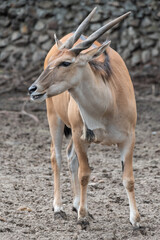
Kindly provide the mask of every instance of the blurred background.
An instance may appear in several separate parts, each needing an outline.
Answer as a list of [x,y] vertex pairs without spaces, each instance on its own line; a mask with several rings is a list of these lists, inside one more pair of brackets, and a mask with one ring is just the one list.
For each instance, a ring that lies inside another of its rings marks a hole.
[[4,1],[0,0],[0,93],[2,94],[8,91],[16,90],[26,92],[29,85],[36,79],[43,69],[43,63],[47,53],[54,43],[54,32],[60,38],[66,34],[75,30],[76,28],[92,9],[96,6],[98,7],[97,12],[92,19],[90,24],[85,32],[88,35],[99,28],[110,20],[115,18],[128,11],[133,13],[120,24],[104,35],[100,40],[111,39],[111,47],[118,51],[125,61],[130,72],[133,81],[140,84],[151,83],[154,94],[158,94],[158,80],[160,76],[160,70],[159,66],[160,58],[160,1],[156,0],[150,0],[138,1],[134,0],[130,1],[120,0],[116,1],[112,0],[55,0],[40,1],[30,0],[12,0]]

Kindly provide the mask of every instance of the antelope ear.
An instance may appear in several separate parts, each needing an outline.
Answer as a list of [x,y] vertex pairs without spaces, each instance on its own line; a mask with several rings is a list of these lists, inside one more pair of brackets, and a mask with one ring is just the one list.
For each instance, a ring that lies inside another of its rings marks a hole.
[[110,45],[111,41],[108,41],[104,42],[101,46],[87,51],[88,52],[82,53],[80,54],[80,58],[84,61],[88,62],[100,56],[109,45]]
[[54,37],[57,48],[60,49],[63,44],[59,39],[58,41],[56,34],[54,34]]

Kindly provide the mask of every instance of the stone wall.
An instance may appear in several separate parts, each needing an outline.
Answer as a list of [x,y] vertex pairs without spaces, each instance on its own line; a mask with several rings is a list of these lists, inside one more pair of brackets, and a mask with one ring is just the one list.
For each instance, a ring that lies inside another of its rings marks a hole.
[[112,40],[111,46],[121,54],[133,76],[137,76],[151,78],[157,81],[160,52],[160,1],[156,0],[146,0],[142,1],[130,0],[131,1],[119,0],[115,1],[111,0],[50,0],[46,1],[22,0],[12,0],[4,1],[0,0],[0,68],[7,71],[18,71],[22,74],[28,69],[36,68],[41,72],[44,59],[48,51],[54,43],[53,35],[55,31],[59,38],[68,33],[75,30],[78,25],[95,6],[98,6],[98,10],[85,33],[87,35],[96,30],[110,20],[128,11],[132,11],[132,13],[125,21],[103,36],[101,41],[107,38]]

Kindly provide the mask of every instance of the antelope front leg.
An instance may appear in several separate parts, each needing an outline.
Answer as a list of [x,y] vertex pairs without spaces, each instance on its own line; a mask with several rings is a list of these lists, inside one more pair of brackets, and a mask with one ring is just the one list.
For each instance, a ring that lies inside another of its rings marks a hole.
[[61,202],[60,185],[60,176],[61,164],[61,160],[56,159],[56,158],[53,148],[54,148],[53,146],[53,142],[51,145],[51,161],[52,167],[54,174],[54,193],[53,210],[56,212],[58,212],[62,210]]
[[61,156],[56,156],[55,151],[53,149],[53,143],[51,146],[51,161],[52,167],[54,174],[54,197],[53,206],[54,214],[55,218],[57,218],[61,217],[65,219],[67,218],[67,217],[64,211],[63,212],[62,203],[60,189],[60,178],[61,162]]
[[53,204],[54,216],[56,217],[61,216],[62,218],[66,218],[66,214],[63,211],[62,207],[62,203],[60,189],[60,177],[61,165],[62,157],[61,153],[62,143],[63,138],[64,124],[58,116],[57,118],[56,112],[55,114],[54,107],[52,101],[52,99],[47,99],[46,104],[47,102],[47,113],[49,126],[52,139],[51,150],[51,162],[54,175],[54,199]]
[[127,143],[120,147],[122,159],[123,180],[123,184],[126,190],[129,201],[130,213],[130,222],[132,223],[133,227],[139,227],[140,225],[140,216],[138,210],[136,206],[135,194],[134,189],[134,185],[133,166],[133,154],[134,142],[134,138],[131,143],[130,145],[128,140]]

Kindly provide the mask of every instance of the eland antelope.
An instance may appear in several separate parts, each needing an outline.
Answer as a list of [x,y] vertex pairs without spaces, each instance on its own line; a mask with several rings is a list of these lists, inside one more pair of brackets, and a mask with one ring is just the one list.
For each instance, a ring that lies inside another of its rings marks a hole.
[[119,54],[110,47],[110,41],[106,41],[102,45],[96,41],[101,35],[128,16],[130,12],[119,17],[103,26],[88,37],[83,36],[82,33],[88,25],[92,17],[96,10],[96,7],[85,19],[80,25],[75,32],[65,36],[59,41],[55,35],[55,44],[51,49],[47,55],[44,64],[44,70],[36,81],[30,86],[29,91],[31,99],[35,102],[40,102],[46,100],[48,122],[52,139],[51,150],[51,161],[54,174],[54,196],[53,207],[55,214],[59,214],[64,217],[60,189],[60,177],[62,154],[61,156],[62,141],[64,130],[71,129],[72,136],[67,150],[67,154],[73,189],[73,207],[78,213],[78,221],[82,223],[88,222],[87,199],[87,187],[91,172],[87,156],[87,149],[92,142],[108,145],[116,144],[120,150],[121,156],[123,176],[123,184],[126,190],[129,201],[130,213],[130,221],[134,227],[139,227],[140,217],[136,204],[134,189],[134,180],[132,162],[135,139],[135,128],[137,116],[135,97],[132,83],[126,66]]

